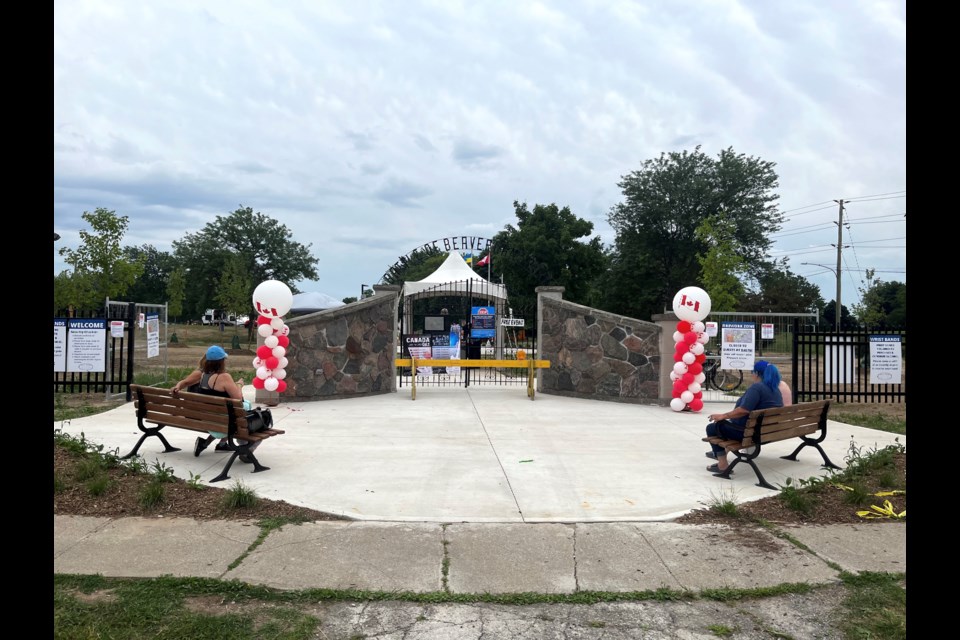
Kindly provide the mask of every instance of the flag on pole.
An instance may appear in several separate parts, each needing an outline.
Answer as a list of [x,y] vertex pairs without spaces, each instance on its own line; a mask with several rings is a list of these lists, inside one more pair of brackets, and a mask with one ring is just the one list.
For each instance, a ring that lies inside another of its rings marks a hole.
[[473,258],[472,253],[467,253],[463,255],[466,263],[472,266],[472,264]]
[[490,261],[490,254],[487,254],[487,255],[477,262],[477,266],[486,266]]

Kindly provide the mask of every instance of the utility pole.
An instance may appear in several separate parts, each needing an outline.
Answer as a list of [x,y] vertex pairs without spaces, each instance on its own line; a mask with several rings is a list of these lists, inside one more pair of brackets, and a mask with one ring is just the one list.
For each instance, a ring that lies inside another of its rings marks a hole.
[[833,200],[838,203],[839,207],[838,232],[837,253],[836,280],[836,297],[835,320],[835,327],[837,332],[840,332],[841,309],[842,309],[841,300],[841,269],[842,239],[844,200]]

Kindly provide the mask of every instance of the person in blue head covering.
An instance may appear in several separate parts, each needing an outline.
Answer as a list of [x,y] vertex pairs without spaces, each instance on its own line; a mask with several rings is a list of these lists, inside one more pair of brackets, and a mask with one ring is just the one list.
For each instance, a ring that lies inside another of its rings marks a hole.
[[[782,394],[780,389],[781,377],[777,367],[763,360],[758,360],[752,370],[753,382],[742,396],[736,401],[734,409],[730,412],[710,414],[706,430],[707,436],[736,440],[742,440],[748,416],[754,410],[780,407],[784,406]],[[711,443],[711,451],[706,454],[709,458],[715,458],[717,462],[707,467],[708,472],[716,474],[725,472],[728,466],[726,449]]]

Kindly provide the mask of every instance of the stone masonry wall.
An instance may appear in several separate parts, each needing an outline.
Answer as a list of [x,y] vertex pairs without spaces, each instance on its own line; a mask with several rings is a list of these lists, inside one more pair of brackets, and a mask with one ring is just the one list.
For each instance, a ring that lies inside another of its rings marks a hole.
[[656,324],[601,311],[554,297],[541,296],[537,358],[551,361],[550,368],[540,370],[538,389],[544,393],[583,398],[643,404],[658,404],[660,392],[660,349],[661,327]]
[[307,401],[376,395],[396,391],[396,373],[394,362],[397,344],[397,315],[399,286],[378,286],[376,295],[344,306],[290,319],[286,323],[290,330],[287,351],[287,388],[280,396],[281,401]]

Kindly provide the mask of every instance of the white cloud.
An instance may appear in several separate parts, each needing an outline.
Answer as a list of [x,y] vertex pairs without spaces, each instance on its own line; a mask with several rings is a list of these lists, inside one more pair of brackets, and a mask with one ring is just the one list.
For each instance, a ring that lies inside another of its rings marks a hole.
[[[54,220],[60,246],[77,246],[82,212],[105,206],[131,218],[126,244],[152,244],[160,249],[242,204],[275,218],[310,244],[319,259],[320,280],[300,287],[346,298],[423,241],[467,233],[490,236],[514,221],[512,202],[555,203],[595,222],[596,233],[613,242],[605,213],[621,198],[618,179],[663,152],[701,149],[711,156],[726,148],[776,163],[783,211],[848,197],[850,217],[905,213],[905,2],[771,3],[755,0],[655,2],[384,2],[177,2],[143,4],[82,0],[54,5]],[[905,249],[878,249],[870,240],[905,235],[904,223],[852,224],[851,273],[843,300],[851,301],[866,267],[901,271],[885,278],[905,280]],[[804,254],[806,245],[830,245],[830,228],[788,235],[789,227],[836,221],[835,207],[797,214],[775,245],[799,274],[812,274],[800,261],[835,263],[836,253]],[[836,279],[829,273],[811,278],[831,299]],[[887,193],[899,195],[856,201],[862,196]],[[65,268],[56,256],[54,273]]]

